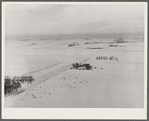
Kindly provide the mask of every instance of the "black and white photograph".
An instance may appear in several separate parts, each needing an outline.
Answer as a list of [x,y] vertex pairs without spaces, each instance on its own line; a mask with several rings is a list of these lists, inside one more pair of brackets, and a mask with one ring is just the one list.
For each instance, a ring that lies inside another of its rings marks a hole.
[[[38,110],[42,109],[49,110],[67,109],[74,110],[84,109],[88,110],[93,109],[97,110],[108,109],[110,110],[115,109],[126,110],[124,109],[140,110],[144,112],[139,114],[146,119],[147,101],[147,2],[96,2],[98,3],[90,2],[2,2],[2,53],[3,57],[2,64],[2,99],[3,117],[7,118],[8,112],[12,116],[17,115],[17,111],[21,113],[21,110]],[[39,118],[38,111],[33,113]],[[131,115],[132,116],[138,116],[137,112],[136,115]],[[18,110],[15,112],[11,111],[13,110]],[[23,117],[23,113],[19,118]]]

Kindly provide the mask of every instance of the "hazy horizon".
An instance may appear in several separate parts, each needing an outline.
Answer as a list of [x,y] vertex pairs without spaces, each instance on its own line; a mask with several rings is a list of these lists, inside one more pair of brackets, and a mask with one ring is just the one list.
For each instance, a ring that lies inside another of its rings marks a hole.
[[135,4],[137,3],[129,4],[122,4],[124,3],[118,4],[70,4],[22,4],[16,3],[18,4],[6,4],[5,7],[5,33],[6,37],[17,36],[27,37],[38,36],[61,35],[66,35],[87,34],[91,34],[89,35],[96,34],[106,35],[113,34],[139,34],[137,33],[143,34],[144,32],[144,15],[145,5],[143,4]]
[[102,38],[126,38],[126,37],[130,38],[128,37],[132,38],[130,37],[135,38],[144,38],[144,33],[128,33],[130,34],[124,33],[112,34],[108,33],[110,34],[57,34],[53,35],[55,34],[51,35],[40,35],[24,36],[9,36],[5,37],[5,40],[29,40],[33,39],[44,40],[64,40],[68,39],[66,40],[73,39],[90,39],[97,38],[95,39]]

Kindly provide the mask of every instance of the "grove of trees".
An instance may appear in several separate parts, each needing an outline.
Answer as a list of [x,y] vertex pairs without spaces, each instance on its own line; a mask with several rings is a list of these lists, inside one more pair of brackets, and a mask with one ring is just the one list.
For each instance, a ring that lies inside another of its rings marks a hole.
[[20,77],[14,76],[12,80],[9,76],[5,76],[4,85],[4,91],[5,95],[8,94],[10,95],[11,92],[15,90],[16,91],[19,89],[17,88],[21,88],[21,83],[33,83],[31,82],[35,79],[31,76],[24,76]]

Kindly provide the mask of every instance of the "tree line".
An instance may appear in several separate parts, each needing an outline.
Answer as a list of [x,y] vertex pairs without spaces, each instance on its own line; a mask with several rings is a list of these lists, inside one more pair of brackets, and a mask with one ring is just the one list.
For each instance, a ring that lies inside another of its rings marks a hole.
[[7,76],[5,76],[4,83],[4,91],[5,95],[8,94],[10,95],[12,91],[15,91],[13,90],[17,91],[19,87],[20,89],[21,87],[21,83],[33,83],[31,82],[35,79],[31,76],[21,76],[23,77],[14,76],[12,80],[11,77]]

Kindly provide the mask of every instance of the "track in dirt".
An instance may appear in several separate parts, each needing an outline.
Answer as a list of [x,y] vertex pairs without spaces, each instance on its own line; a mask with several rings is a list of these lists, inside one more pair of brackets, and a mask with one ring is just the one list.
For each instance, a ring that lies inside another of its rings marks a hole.
[[47,69],[55,66],[60,64],[61,63],[56,63],[56,64],[44,67],[37,70],[33,71],[23,74],[24,75],[29,75],[33,73],[34,73]]
[[[59,74],[65,71],[71,67],[72,66],[72,62],[71,64],[68,64],[62,67],[60,67],[60,68],[55,70],[42,75],[35,78],[36,81],[33,82],[32,85],[29,86],[19,91],[8,97],[6,97],[8,98],[4,100],[7,101],[5,102],[10,101],[18,95],[30,88],[38,84],[42,83],[48,79],[53,77],[54,76]],[[40,70],[33,71],[33,72],[27,74],[30,75],[32,73],[33,73],[44,70],[51,67],[51,66],[49,66],[48,67],[40,69]],[[95,55],[101,51],[102,51],[104,50],[100,50],[96,52],[89,57],[87,59],[91,58]],[[84,60],[79,63],[81,63],[86,62]],[[53,65],[51,65],[53,66],[57,65],[60,63]],[[108,48],[108,46],[104,48],[104,49]]]
[[58,75],[58,74],[63,72],[70,68],[72,64],[67,64],[69,65],[66,65],[58,69],[51,72],[49,72],[43,75],[39,76],[34,79],[37,80],[33,82],[32,85],[29,86],[17,92],[9,97],[5,100],[6,102],[9,101],[16,96],[20,94],[26,90],[40,83],[42,83],[48,79],[54,77],[52,76]]

